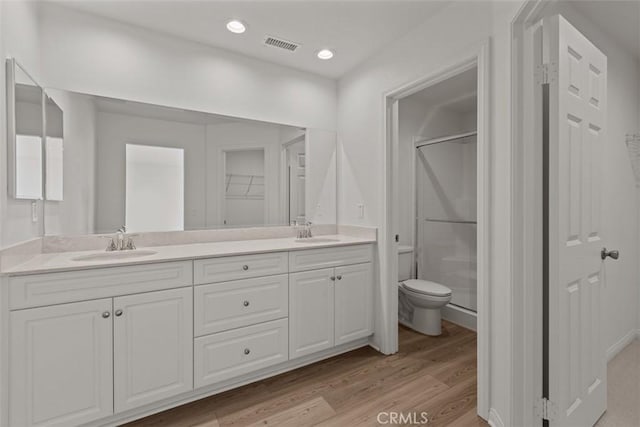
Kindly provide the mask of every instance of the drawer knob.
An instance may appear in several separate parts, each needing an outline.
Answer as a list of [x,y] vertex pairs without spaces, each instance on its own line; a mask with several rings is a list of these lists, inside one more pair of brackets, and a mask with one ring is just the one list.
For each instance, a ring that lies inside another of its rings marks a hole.
[[246,271],[250,268],[249,267],[248,265],[243,265],[243,267],[242,267],[244,271]]
[[123,310],[121,309],[119,309],[115,311],[115,316],[119,317],[122,316],[123,312]]
[[102,317],[105,318],[105,319],[110,317],[111,313],[108,311],[106,311],[102,313]]
[[250,349],[249,348],[245,348],[244,350],[244,354],[247,355],[251,354],[250,353]]
[[247,307],[250,305],[250,302],[246,300],[243,302],[243,304],[246,308]]
[[338,275],[337,278],[337,280],[341,280],[342,279],[342,275]]

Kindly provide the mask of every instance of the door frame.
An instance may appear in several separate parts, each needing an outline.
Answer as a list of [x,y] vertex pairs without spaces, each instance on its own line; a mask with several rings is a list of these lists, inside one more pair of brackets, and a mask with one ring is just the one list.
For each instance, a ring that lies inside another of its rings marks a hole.
[[482,42],[471,56],[464,57],[439,71],[409,82],[384,93],[382,103],[384,109],[383,132],[385,143],[384,159],[385,165],[385,204],[383,224],[380,237],[381,254],[380,277],[385,290],[382,303],[387,312],[387,318],[384,322],[386,339],[381,350],[385,353],[396,353],[398,348],[398,290],[396,285],[398,274],[398,243],[394,240],[399,231],[398,208],[397,197],[399,184],[398,179],[398,149],[399,145],[398,124],[398,104],[400,100],[415,93],[475,67],[478,69],[478,85],[477,162],[477,208],[478,234],[477,238],[478,272],[477,356],[477,401],[478,415],[485,419],[489,418],[490,400],[490,268],[491,264],[490,241],[490,204],[491,200],[490,159],[490,41],[487,39]]
[[511,23],[511,96],[512,178],[511,197],[512,227],[511,242],[513,263],[511,272],[512,294],[511,306],[512,328],[512,354],[511,387],[513,399],[512,404],[512,421],[514,425],[542,425],[543,353],[543,237],[541,232],[544,213],[541,208],[543,199],[543,168],[541,118],[541,111],[537,111],[540,95],[535,92],[536,66],[536,53],[534,49],[534,32],[547,12],[558,0],[526,0]]

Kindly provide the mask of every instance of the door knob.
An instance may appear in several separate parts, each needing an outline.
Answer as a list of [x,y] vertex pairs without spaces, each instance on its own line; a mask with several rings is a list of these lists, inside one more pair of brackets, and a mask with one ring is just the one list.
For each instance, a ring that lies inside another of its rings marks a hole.
[[609,251],[608,252],[606,248],[602,248],[601,253],[601,259],[604,260],[608,257],[613,258],[611,259],[617,260],[619,257],[619,251],[617,250],[613,250]]

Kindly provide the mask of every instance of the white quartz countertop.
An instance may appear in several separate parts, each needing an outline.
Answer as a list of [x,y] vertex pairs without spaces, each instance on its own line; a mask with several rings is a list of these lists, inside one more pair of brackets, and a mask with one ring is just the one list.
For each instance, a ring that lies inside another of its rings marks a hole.
[[184,260],[190,260],[215,257],[301,250],[319,248],[327,248],[361,244],[375,243],[375,239],[342,235],[323,235],[316,237],[325,241],[310,241],[300,242],[293,238],[285,238],[227,241],[138,248],[141,253],[148,251],[156,252],[149,255],[116,259],[103,259],[77,260],[77,258],[106,253],[104,250],[92,251],[61,252],[37,254],[25,262],[14,266],[0,272],[1,274],[10,276],[68,271],[96,268],[133,265]]

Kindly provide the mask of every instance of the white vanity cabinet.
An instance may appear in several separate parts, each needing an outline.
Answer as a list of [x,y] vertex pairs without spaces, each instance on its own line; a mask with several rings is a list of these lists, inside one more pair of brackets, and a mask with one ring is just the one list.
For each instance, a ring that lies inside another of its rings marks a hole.
[[335,308],[334,343],[338,345],[371,335],[373,331],[373,272],[371,263],[364,263],[335,268],[334,296]]
[[9,426],[55,426],[64,427],[77,425],[108,416],[113,413],[113,345],[112,298],[15,311],[10,314],[10,397]]
[[334,343],[334,283],[331,279],[334,274],[334,268],[315,270],[290,274],[289,310],[290,314],[289,320],[290,332],[289,357],[292,359],[333,347]]
[[373,244],[355,244],[346,246],[287,250],[122,266],[87,268],[68,271],[7,276],[0,279],[7,284],[9,371],[8,416],[0,417],[0,427],[60,427],[117,425],[186,402],[280,373],[366,345],[373,332]]
[[[9,299],[17,309],[10,312],[9,361],[9,426],[74,426],[105,418],[113,414],[193,390],[193,311],[192,264],[183,261],[139,266],[107,268],[13,277],[9,278]],[[20,307],[47,303],[52,305],[24,308]],[[86,301],[56,303],[86,298]],[[108,298],[90,299],[95,295]],[[165,290],[168,285],[178,288]]]
[[[303,270],[290,273],[289,296],[289,325],[290,331],[289,354],[290,359],[301,357],[369,336],[373,333],[373,286],[372,247],[368,245],[331,249],[315,249],[290,253],[290,270]],[[314,268],[326,266],[336,266],[331,268]],[[356,263],[348,265],[342,265],[350,262]]]
[[113,298],[114,312],[114,410],[120,412],[150,403],[188,391],[193,388],[193,355],[192,351],[193,333],[193,293],[190,287]]

